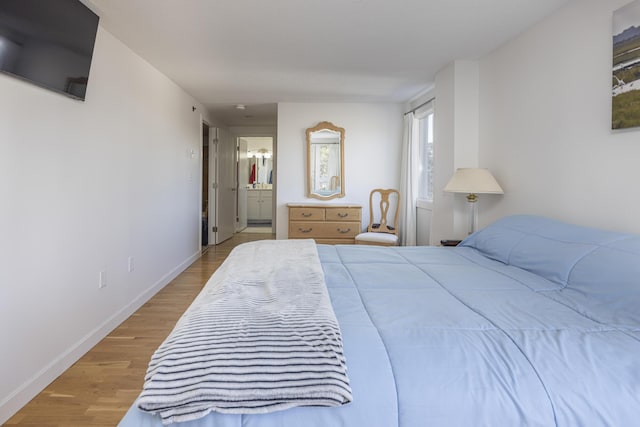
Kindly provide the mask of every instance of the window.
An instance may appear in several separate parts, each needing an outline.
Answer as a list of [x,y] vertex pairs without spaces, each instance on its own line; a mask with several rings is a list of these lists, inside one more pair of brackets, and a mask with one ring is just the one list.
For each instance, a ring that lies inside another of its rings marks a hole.
[[420,158],[419,167],[419,177],[418,200],[433,202],[433,176],[434,154],[433,146],[434,140],[433,128],[434,116],[433,110],[430,107],[428,110],[416,113],[415,119],[418,125],[419,151]]

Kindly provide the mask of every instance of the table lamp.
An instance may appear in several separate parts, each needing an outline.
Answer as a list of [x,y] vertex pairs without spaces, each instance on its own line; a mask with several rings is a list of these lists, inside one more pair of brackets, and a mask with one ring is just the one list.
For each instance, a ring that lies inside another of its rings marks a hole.
[[466,193],[470,212],[469,235],[476,231],[476,204],[478,199],[477,194],[504,194],[502,189],[488,169],[478,168],[458,168],[444,189],[445,192],[462,193]]

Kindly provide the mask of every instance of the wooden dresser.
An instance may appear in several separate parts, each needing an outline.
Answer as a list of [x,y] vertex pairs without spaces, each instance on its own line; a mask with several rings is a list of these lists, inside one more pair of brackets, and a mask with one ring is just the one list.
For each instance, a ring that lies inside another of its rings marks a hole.
[[289,227],[288,238],[295,239],[313,238],[317,243],[334,244],[353,244],[355,236],[361,232],[361,206],[357,205],[311,204],[288,204],[289,212]]

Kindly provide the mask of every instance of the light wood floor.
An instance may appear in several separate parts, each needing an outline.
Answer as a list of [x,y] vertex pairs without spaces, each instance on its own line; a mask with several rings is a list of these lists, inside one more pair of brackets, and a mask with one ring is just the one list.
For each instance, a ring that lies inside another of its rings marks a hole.
[[220,265],[235,246],[244,242],[275,238],[273,234],[240,233],[219,245],[210,247],[202,257],[195,262],[59,377],[8,421],[5,426],[69,427],[74,426],[116,426],[141,391],[146,368],[152,354],[170,332],[178,319],[199,292],[210,276]]

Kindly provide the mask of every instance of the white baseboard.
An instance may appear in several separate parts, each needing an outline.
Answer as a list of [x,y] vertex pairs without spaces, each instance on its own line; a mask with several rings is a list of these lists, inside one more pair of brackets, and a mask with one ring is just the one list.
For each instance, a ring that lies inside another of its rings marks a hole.
[[24,383],[0,402],[0,425],[9,419],[60,375],[77,361],[86,353],[163,288],[202,255],[200,249],[198,251],[185,260],[130,302],[80,340],[68,350],[60,355],[38,372],[30,379]]

